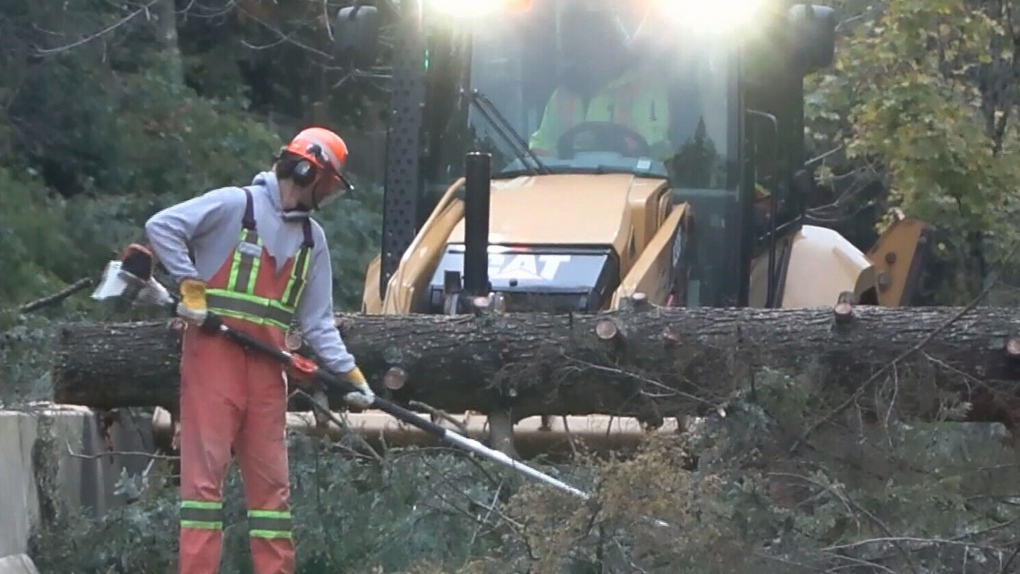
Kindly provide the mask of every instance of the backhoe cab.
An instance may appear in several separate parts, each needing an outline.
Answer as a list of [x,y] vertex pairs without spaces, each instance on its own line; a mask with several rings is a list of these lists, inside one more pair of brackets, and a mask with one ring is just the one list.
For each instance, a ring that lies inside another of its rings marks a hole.
[[376,62],[382,20],[393,23],[392,111],[387,144],[382,250],[367,271],[362,310],[367,313],[462,313],[471,309],[465,302],[492,295],[503,310],[597,312],[615,308],[638,292],[655,305],[790,307],[833,305],[842,292],[853,292],[862,303],[907,305],[916,275],[915,260],[927,226],[907,218],[891,226],[867,256],[834,230],[803,223],[814,192],[812,166],[804,164],[803,77],[833,62],[836,18],[831,8],[776,0],[696,2],[692,0],[413,0],[342,8],[336,20],[337,51],[352,66],[367,67]]

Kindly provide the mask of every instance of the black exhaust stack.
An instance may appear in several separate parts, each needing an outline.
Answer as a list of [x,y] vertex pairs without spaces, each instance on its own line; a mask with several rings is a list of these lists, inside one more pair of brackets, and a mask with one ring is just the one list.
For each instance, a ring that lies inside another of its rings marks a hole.
[[465,206],[464,213],[465,225],[464,240],[465,244],[464,263],[464,294],[469,297],[488,296],[491,290],[488,274],[488,247],[490,212],[491,166],[491,154],[480,152],[469,152],[465,158]]

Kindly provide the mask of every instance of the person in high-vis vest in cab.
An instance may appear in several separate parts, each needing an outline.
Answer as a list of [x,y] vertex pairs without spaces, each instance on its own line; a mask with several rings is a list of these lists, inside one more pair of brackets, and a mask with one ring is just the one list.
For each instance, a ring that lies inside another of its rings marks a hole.
[[223,524],[222,485],[233,451],[239,464],[248,512],[247,523],[254,569],[257,574],[294,574],[295,552],[291,532],[289,472],[285,428],[288,392],[285,371],[276,361],[246,350],[229,338],[199,329],[209,312],[218,315],[227,326],[284,349],[287,328],[296,324],[327,370],[340,374],[361,391],[347,394],[346,401],[361,408],[368,408],[375,396],[334,324],[330,254],[322,228],[310,215],[352,188],[344,176],[348,149],[341,137],[325,128],[313,127],[301,131],[280,152],[271,170],[256,174],[250,186],[217,188],[154,214],[145,225],[146,236],[153,252],[176,282],[182,299],[176,314],[186,321],[181,359],[180,416],[181,484],[179,574],[215,574],[219,569]]
[[[565,66],[558,85],[553,91],[546,105],[538,129],[530,136],[529,147],[538,155],[557,155],[558,139],[571,128],[585,122],[611,122],[630,128],[640,134],[649,146],[653,157],[664,160],[672,151],[668,136],[670,122],[666,83],[660,80],[661,74],[649,69],[619,21],[606,8],[577,3],[565,9],[560,30],[561,54]],[[635,155],[640,151],[636,141],[631,149],[615,150]],[[584,144],[576,146],[584,150]]]
[[[665,159],[673,150],[668,140],[669,116],[667,95],[664,87],[645,84],[638,70],[628,72],[604,86],[595,94],[588,99],[562,86],[555,89],[546,106],[539,129],[531,136],[530,147],[537,155],[555,155],[558,145],[558,138],[571,128],[584,122],[612,122],[631,128],[641,135],[651,148],[651,156],[657,159]],[[636,144],[629,153],[638,154],[638,148]]]

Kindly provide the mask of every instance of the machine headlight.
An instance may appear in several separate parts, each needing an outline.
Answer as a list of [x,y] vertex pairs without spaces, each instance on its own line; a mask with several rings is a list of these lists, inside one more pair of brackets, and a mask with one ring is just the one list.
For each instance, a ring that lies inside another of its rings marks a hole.
[[500,10],[518,10],[525,9],[530,6],[532,0],[424,0],[426,8],[451,16],[468,18],[487,15]]
[[749,22],[755,15],[759,7],[763,4],[763,0],[713,0],[709,1],[699,0],[655,0],[659,10],[680,26],[693,31],[710,33],[715,32],[734,30]]

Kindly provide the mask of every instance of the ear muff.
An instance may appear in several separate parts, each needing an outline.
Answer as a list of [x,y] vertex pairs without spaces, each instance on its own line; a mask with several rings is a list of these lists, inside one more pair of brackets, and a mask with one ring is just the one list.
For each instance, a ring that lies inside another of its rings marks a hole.
[[292,178],[296,184],[303,186],[310,184],[315,178],[318,172],[317,167],[311,162],[302,158],[296,164],[293,170]]
[[[305,151],[314,158],[314,162],[307,159],[302,159],[295,165],[292,176],[295,182],[299,185],[308,185],[313,181],[318,173],[320,166],[324,167],[329,165],[329,161],[322,149],[318,144],[310,144]],[[317,166],[315,162],[319,162]]]

